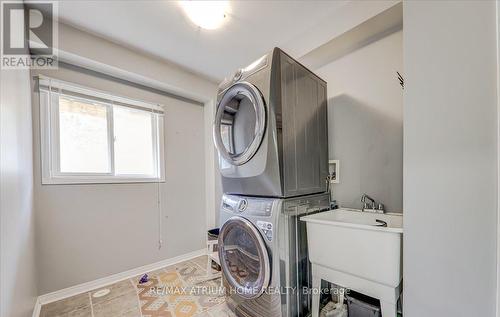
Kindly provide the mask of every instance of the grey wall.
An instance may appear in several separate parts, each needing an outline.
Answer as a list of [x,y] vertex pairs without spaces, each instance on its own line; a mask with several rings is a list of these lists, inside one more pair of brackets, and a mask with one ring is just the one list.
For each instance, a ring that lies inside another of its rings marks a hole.
[[37,218],[37,245],[40,274],[39,292],[42,294],[176,256],[205,247],[206,231],[204,140],[204,120],[203,107],[77,72],[62,68],[57,71],[43,71],[44,75],[146,101],[160,103],[166,107],[165,126],[165,147],[166,181],[161,187],[164,247],[158,251],[158,213],[156,205],[157,184],[45,185],[41,185],[39,140],[38,95],[34,92],[33,112],[35,161],[35,199]]
[[[328,82],[329,159],[340,159],[340,183],[333,185],[334,197],[343,207],[361,208],[360,197],[365,192],[385,204],[388,211],[403,212],[403,93],[396,76],[396,71],[403,72],[403,40],[402,31],[398,31],[380,39],[332,62],[312,70]],[[222,190],[220,182],[220,174],[216,172],[216,211],[219,207]],[[216,213],[217,224],[219,218]]]
[[407,82],[404,101],[405,159],[404,210],[404,317],[472,316],[495,317],[496,288],[497,192],[497,105],[496,21],[494,1],[405,1],[404,6],[404,63]]
[[340,159],[340,184],[333,184],[333,196],[342,207],[361,208],[360,196],[365,193],[383,203],[388,211],[402,212],[403,164],[403,93],[396,76],[396,70],[403,74],[403,40],[402,31],[398,31],[359,49],[315,70],[316,73],[328,82],[328,99],[329,149],[330,159]]
[[1,86],[0,91],[1,100],[0,117],[0,228],[0,316],[11,317],[26,317],[31,315],[37,294],[34,233],[33,188],[31,104],[29,70],[1,70],[0,75]]

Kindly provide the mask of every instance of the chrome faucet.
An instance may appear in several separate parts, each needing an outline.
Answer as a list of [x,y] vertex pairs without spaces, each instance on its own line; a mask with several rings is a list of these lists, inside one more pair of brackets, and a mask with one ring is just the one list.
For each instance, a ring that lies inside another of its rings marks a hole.
[[385,212],[384,205],[380,202],[378,203],[372,198],[366,194],[361,195],[361,202],[363,203],[362,212],[368,211],[373,212],[383,213]]
[[[361,201],[363,204],[362,212],[363,211],[365,211],[367,209],[375,209],[375,200],[371,198],[371,197],[366,194],[363,194],[361,197]],[[366,201],[369,201],[371,206],[371,208],[369,208],[369,203]]]

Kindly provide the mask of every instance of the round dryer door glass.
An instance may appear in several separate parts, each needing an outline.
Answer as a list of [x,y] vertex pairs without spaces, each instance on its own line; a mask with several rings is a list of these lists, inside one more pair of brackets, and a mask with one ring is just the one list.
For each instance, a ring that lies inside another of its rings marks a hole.
[[270,261],[266,246],[257,228],[247,220],[241,217],[233,217],[224,224],[220,232],[219,239],[219,256],[223,273],[228,282],[238,295],[244,298],[249,299],[259,297],[269,284],[270,276]]
[[265,120],[266,118],[264,101],[258,89],[254,86],[245,82],[239,82],[230,87],[223,95],[218,105],[214,125],[214,139],[216,147],[225,160],[234,165],[241,165],[245,163],[253,157],[257,151],[261,143],[265,129]]

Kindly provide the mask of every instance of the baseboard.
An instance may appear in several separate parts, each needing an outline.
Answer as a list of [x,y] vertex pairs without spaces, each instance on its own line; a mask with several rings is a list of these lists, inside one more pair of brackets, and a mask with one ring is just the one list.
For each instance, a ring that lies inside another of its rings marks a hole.
[[154,263],[129,270],[92,281],[84,283],[39,296],[36,302],[32,317],[38,317],[40,312],[41,306],[46,304],[76,295],[82,293],[87,292],[124,280],[174,264],[207,254],[206,249],[202,249],[195,251],[165,260]]
[[33,311],[32,317],[39,317],[41,309],[42,304],[41,304],[39,299],[37,297]]

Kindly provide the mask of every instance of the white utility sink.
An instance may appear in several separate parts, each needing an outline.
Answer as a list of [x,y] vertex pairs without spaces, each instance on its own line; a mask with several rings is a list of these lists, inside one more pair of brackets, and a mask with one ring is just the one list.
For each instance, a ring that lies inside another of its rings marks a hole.
[[[337,209],[302,217],[301,220],[307,222],[307,229],[309,258],[312,264],[313,283],[313,287],[318,287],[321,279],[327,280],[340,286],[360,292],[380,300],[382,308],[383,317],[396,317],[396,303],[400,293],[402,274],[402,250],[403,216],[399,214],[385,214],[346,209]],[[313,298],[313,316],[318,316],[315,310],[319,304],[319,299]]]

